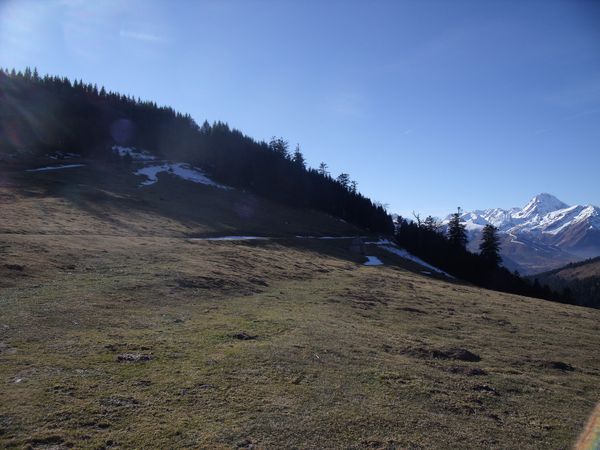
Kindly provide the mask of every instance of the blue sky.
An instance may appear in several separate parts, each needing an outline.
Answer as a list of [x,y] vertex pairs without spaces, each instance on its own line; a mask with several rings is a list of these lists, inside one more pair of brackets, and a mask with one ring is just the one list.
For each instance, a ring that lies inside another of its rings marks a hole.
[[600,3],[592,1],[388,1],[86,1],[5,1],[0,2],[0,66],[9,67],[37,66],[40,72],[78,78],[188,112],[199,122],[221,120],[260,140],[281,135],[293,145],[299,142],[310,166],[325,160],[333,175],[348,171],[364,194],[389,206],[390,212],[445,215],[460,205],[465,209],[520,206],[537,193],[549,191],[567,203],[600,203]]

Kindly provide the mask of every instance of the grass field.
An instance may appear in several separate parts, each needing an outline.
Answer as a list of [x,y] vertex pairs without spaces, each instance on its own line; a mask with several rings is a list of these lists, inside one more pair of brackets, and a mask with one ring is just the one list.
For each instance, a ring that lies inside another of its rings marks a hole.
[[[600,396],[600,312],[484,290],[420,274],[419,268],[370,246],[366,254],[380,256],[385,266],[363,267],[364,258],[349,251],[348,241],[289,239],[241,242],[189,241],[185,236],[197,233],[242,232],[248,224],[231,219],[219,228],[217,216],[181,218],[165,210],[152,215],[151,200],[127,213],[125,191],[105,191],[105,196],[119,198],[90,213],[95,202],[81,199],[88,188],[51,195],[47,186],[61,186],[47,179],[28,194],[14,183],[3,186],[0,284],[0,448],[334,448],[369,449],[420,448],[570,448]],[[298,223],[287,232],[312,231],[327,222],[329,231],[349,232],[346,225],[318,216],[303,231]],[[288,210],[271,216],[270,221],[303,216],[299,211]],[[253,231],[274,231],[256,218]]]

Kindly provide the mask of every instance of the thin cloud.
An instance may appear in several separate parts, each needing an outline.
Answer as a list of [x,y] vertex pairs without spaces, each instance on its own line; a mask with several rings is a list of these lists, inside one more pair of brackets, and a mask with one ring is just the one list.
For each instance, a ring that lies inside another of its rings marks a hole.
[[162,36],[157,35],[149,33],[127,30],[121,30],[119,34],[122,38],[132,39],[140,41],[149,42],[166,42],[169,40]]

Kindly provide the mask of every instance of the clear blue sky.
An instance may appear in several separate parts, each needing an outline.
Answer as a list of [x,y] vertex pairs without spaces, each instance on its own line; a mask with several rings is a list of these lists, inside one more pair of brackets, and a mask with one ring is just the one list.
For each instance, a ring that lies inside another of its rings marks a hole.
[[460,205],[465,209],[518,206],[539,192],[551,192],[566,202],[600,204],[600,1],[459,1],[251,1],[85,1],[0,1],[0,66],[8,67],[38,66],[38,71],[81,79],[190,113],[198,122],[222,120],[256,138],[267,140],[274,134],[300,144],[310,166],[325,160],[334,175],[348,171],[364,194],[389,206],[390,212],[444,215]]

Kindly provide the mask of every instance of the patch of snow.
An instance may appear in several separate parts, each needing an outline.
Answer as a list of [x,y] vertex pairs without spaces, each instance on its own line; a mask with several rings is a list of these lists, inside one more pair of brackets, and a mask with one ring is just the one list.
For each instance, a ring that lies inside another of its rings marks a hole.
[[75,153],[65,152],[56,152],[55,154],[51,154],[47,155],[49,158],[54,160],[61,159],[69,159],[77,157],[80,157],[80,155]]
[[69,165],[50,166],[33,169],[29,169],[25,170],[28,172],[32,172],[47,171],[65,169],[70,168],[81,167],[85,165],[83,164],[71,164]]
[[131,159],[139,161],[147,161],[156,160],[156,157],[147,151],[143,150],[139,150],[132,147],[126,147],[115,145],[112,148],[114,152],[118,153],[122,157],[129,155]]
[[184,163],[165,163],[160,165],[152,165],[141,168],[134,172],[135,175],[145,176],[147,179],[140,184],[144,186],[152,185],[158,181],[157,174],[163,172],[170,173],[182,179],[196,183],[203,184],[222,189],[231,189],[230,187],[219,184],[213,181],[209,178],[199,169]]
[[390,240],[386,239],[380,239],[377,241],[368,241],[363,243],[366,245],[388,245],[393,243]]
[[294,238],[301,239],[312,239],[325,240],[346,239],[355,239],[361,237],[359,236],[306,236],[298,235]]
[[235,241],[256,240],[269,240],[269,237],[251,236],[223,236],[221,237],[195,238],[190,238],[189,241]]
[[382,261],[378,258],[375,256],[366,256],[367,260],[368,258],[367,262],[364,263],[365,266],[376,266],[383,265]]
[[413,255],[404,249],[399,248],[391,245],[380,245],[379,247],[387,251],[403,258],[414,262],[420,265],[433,271],[444,275],[449,278],[454,278],[454,277],[442,270],[436,267],[431,265],[419,258]]

